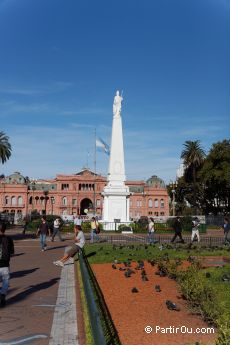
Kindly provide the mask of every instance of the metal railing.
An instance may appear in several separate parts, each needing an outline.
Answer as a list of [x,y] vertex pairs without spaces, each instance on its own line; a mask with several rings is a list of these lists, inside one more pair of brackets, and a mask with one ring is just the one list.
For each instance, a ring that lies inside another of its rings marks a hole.
[[109,311],[100,288],[95,277],[87,258],[83,251],[79,256],[80,266],[82,276],[83,284],[87,302],[89,314],[90,323],[91,325],[94,343],[96,345],[121,345],[118,335],[117,331],[114,325]]
[[[96,243],[102,243],[100,244],[106,243],[110,244],[129,243],[134,243],[132,244],[138,243],[147,244],[149,243],[149,239],[147,235],[143,234],[133,234],[129,235],[119,234],[110,235],[104,234],[100,234],[99,237],[99,242]],[[200,244],[202,245],[213,246],[219,246],[223,245],[224,241],[223,237],[219,236],[207,236],[203,235],[201,236],[200,237]],[[171,243],[171,240],[174,234],[175,233],[170,233],[172,234],[165,234],[155,235],[154,238],[157,244],[167,244]],[[191,235],[182,235],[185,242],[186,244],[191,243]],[[90,236],[86,234],[85,236],[88,242],[90,240]],[[176,241],[173,243],[177,243]],[[196,243],[198,242],[193,242]]]

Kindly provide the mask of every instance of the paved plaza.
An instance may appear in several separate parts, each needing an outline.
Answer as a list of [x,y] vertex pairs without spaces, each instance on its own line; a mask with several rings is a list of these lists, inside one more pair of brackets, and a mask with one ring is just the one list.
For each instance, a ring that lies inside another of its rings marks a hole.
[[46,252],[41,252],[40,245],[38,239],[15,239],[15,255],[11,260],[11,273],[10,288],[7,297],[7,303],[6,307],[1,309],[0,320],[0,345],[7,344],[16,344],[63,345],[78,345],[77,319],[76,310],[75,276],[73,260],[68,262],[63,269],[52,264],[54,260],[63,255],[66,246],[72,243],[68,239],[64,242],[47,242],[48,246]]
[[[15,247],[15,254],[11,260],[11,273],[10,288],[7,297],[7,303],[6,307],[1,309],[0,318],[0,345],[9,344],[28,344],[51,345],[75,345],[82,344],[81,340],[84,336],[82,332],[82,322],[81,311],[79,305],[78,291],[75,282],[76,276],[74,271],[75,267],[72,259],[67,263],[63,269],[54,265],[53,262],[62,256],[67,246],[72,243],[71,234],[65,235],[65,242],[58,241],[52,242],[47,238],[48,249],[42,253],[40,246],[39,239],[29,235],[21,235],[21,228],[7,231],[8,235],[13,236]],[[127,240],[127,235],[104,235],[100,234],[100,239],[103,244],[106,236],[109,243],[112,238],[113,244],[122,240]],[[201,236],[204,238],[206,236],[222,237],[222,232],[218,230]],[[132,239],[142,240],[146,236],[135,234]],[[167,234],[166,240],[171,238],[173,234]],[[80,335],[77,333],[80,328]]]

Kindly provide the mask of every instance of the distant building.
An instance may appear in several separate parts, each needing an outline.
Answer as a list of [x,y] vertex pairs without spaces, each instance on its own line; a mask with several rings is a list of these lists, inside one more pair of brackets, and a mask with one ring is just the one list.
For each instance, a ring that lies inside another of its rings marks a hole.
[[183,163],[180,163],[180,165],[178,169],[177,168],[176,177],[178,179],[183,176],[185,171],[185,167]]
[[[34,181],[24,177],[18,171],[9,176],[0,178],[0,212],[18,214],[18,216],[25,216],[36,210],[41,214],[72,215],[85,214],[85,210],[93,209],[94,202],[97,215],[101,216],[103,207],[103,198],[101,194],[106,183],[106,177],[96,174],[87,168],[83,168],[79,173],[69,175],[59,174],[53,179],[41,179]],[[154,175],[146,181],[126,181],[131,193],[130,200],[130,219],[136,219],[142,216],[169,216],[169,200],[167,190],[163,180]]]

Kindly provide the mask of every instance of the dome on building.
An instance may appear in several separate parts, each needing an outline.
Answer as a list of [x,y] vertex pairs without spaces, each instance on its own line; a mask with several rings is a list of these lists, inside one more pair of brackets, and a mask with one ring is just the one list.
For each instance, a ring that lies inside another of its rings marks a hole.
[[158,188],[165,188],[165,184],[163,180],[155,175],[153,175],[153,176],[149,178],[146,182],[147,185],[151,187]]
[[14,173],[10,175],[5,178],[5,182],[9,184],[25,184],[26,182],[26,180],[24,176],[23,176],[18,172],[14,172]]

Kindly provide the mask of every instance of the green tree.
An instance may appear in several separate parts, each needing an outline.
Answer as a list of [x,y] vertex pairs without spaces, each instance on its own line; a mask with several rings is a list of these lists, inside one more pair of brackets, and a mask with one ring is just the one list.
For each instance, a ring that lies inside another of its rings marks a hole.
[[204,195],[203,206],[206,212],[207,213],[211,212],[215,214],[219,212],[230,212],[230,140],[223,140],[222,142],[218,142],[213,144],[209,152],[202,168],[199,173],[200,180],[202,180],[204,185]]
[[184,176],[185,180],[189,185],[190,183],[189,189],[192,196],[191,200],[188,200],[195,209],[197,212],[197,206],[199,205],[198,200],[199,187],[198,182],[198,172],[202,166],[203,163],[206,155],[200,144],[200,143],[199,139],[195,141],[186,141],[184,144],[184,148],[181,154],[181,157],[185,166],[185,172]]
[[4,132],[1,131],[0,134],[0,160],[2,163],[3,164],[8,160],[11,155],[11,143],[10,145],[8,136],[6,136]]

